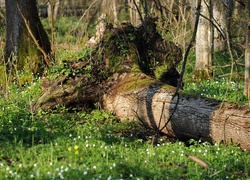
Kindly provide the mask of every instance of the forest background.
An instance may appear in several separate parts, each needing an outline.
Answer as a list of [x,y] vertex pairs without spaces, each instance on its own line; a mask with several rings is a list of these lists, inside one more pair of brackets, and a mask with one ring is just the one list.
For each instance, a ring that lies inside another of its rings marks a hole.
[[[86,43],[95,33],[95,28],[98,23],[98,18],[103,13],[107,14],[107,21],[118,27],[126,20],[135,26],[140,26],[142,18],[150,15],[158,17],[157,28],[162,37],[172,41],[181,48],[184,56],[192,36],[195,19],[196,2],[191,0],[167,1],[156,0],[150,1],[122,1],[104,0],[89,1],[65,0],[63,1],[50,1],[51,10],[47,1],[37,1],[40,17],[51,42],[54,59],[53,65],[44,71],[42,76],[26,69],[20,69],[14,74],[9,74],[2,58],[0,85],[1,91],[3,96],[1,100],[1,140],[2,144],[0,160],[0,173],[2,177],[15,179],[22,178],[48,178],[69,179],[75,177],[102,179],[113,178],[122,178],[161,179],[167,177],[171,179],[179,177],[188,178],[222,178],[249,178],[250,169],[249,155],[243,152],[235,145],[224,146],[220,144],[213,145],[192,140],[186,144],[181,142],[171,143],[163,137],[157,145],[152,144],[150,131],[146,130],[139,124],[132,122],[119,122],[112,114],[99,110],[95,110],[90,113],[75,111],[74,115],[62,106],[51,112],[42,112],[35,114],[29,112],[30,105],[41,95],[40,84],[43,76],[67,75],[67,70],[63,65],[65,61],[70,61],[84,57],[88,52],[85,47]],[[249,14],[248,1],[202,1],[201,17],[195,44],[192,48],[187,60],[184,79],[184,91],[193,94],[248,105],[249,54],[248,40],[249,36]],[[1,58],[4,54],[6,22],[5,9],[1,5],[1,37]],[[182,72],[182,63],[177,68]]]

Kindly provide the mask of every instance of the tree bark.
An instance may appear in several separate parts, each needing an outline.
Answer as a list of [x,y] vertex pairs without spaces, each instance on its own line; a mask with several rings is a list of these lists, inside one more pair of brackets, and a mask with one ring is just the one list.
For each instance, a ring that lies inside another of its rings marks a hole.
[[[176,88],[169,86],[161,86],[153,84],[139,88],[134,88],[142,85],[142,81],[146,82],[151,80],[144,75],[127,74],[123,74],[114,86],[110,88],[109,93],[103,96],[103,106],[106,110],[111,111],[120,119],[138,119],[150,127],[163,130],[162,132],[172,137],[178,138],[182,140],[194,139],[208,141],[212,143],[218,143],[222,141],[226,144],[232,142],[239,144],[242,149],[246,151],[250,151],[250,108],[248,107],[231,103],[224,103],[218,100],[192,96],[180,93],[180,96],[173,97]],[[131,88],[127,88],[129,84]],[[178,105],[176,106],[177,101],[178,101]]]
[[[43,28],[39,18],[36,4],[36,0],[6,0],[6,21],[7,25],[6,34],[6,39],[5,58],[7,62],[13,66],[13,61],[18,70],[32,71],[32,73],[41,73],[45,64],[48,65],[47,56],[51,51],[50,43],[47,35]],[[9,62],[10,59],[12,63]]]
[[229,11],[226,6],[222,1],[213,1],[213,14],[214,22],[216,25],[218,29],[215,28],[214,33],[214,50],[217,51],[222,51],[226,50],[226,33],[228,30],[228,18],[229,20],[228,14],[227,12]]
[[197,79],[206,79],[210,77],[211,76],[212,58],[211,49],[212,39],[211,28],[209,20],[206,19],[207,18],[209,19],[209,9],[208,5],[210,0],[206,0],[201,2],[201,14],[205,17],[200,17],[199,22],[198,28],[196,36],[196,52],[195,75]]
[[[250,85],[249,83],[250,77],[250,25],[248,24],[244,25],[246,26],[245,43],[245,47],[246,45],[245,50],[245,78],[244,89],[244,93],[247,97],[248,95],[249,103],[250,106],[250,95],[248,90]],[[247,15],[247,19],[250,20],[250,0],[248,0],[247,3],[247,5],[245,9],[246,9]]]
[[[52,27],[52,23],[54,23],[56,21],[58,14],[60,5],[60,1],[59,0],[55,0],[53,1],[48,1],[48,9],[47,7],[49,22],[50,20],[50,24]],[[53,20],[54,22],[52,22]]]
[[136,0],[129,0],[128,2],[129,6],[130,20],[130,21],[133,26],[139,26],[137,25],[141,24],[140,16],[137,7],[136,9],[136,4],[139,7],[141,7],[140,1]]

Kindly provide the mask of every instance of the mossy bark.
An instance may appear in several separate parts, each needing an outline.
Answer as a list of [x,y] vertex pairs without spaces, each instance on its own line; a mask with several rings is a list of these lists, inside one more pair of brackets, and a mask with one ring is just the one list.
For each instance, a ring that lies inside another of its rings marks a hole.
[[[7,0],[6,3],[6,19],[7,23],[6,38],[5,59],[9,66],[13,66],[14,64],[16,70],[24,71],[29,74],[35,73],[42,73],[44,68],[46,65],[44,60],[44,55],[41,51],[40,48],[44,50],[47,55],[51,52],[50,42],[46,33],[44,30],[39,18],[36,4],[36,0],[22,0],[18,1],[14,0]],[[35,42],[35,40],[38,41],[39,47]],[[28,33],[28,27],[32,31]],[[31,32],[35,39],[31,38]],[[25,23],[24,19],[26,20],[28,24]]]

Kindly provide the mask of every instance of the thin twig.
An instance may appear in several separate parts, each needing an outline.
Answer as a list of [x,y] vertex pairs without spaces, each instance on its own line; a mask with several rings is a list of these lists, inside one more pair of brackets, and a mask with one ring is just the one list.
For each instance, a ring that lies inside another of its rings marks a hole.
[[197,163],[205,168],[209,168],[209,165],[203,160],[197,157],[190,154],[186,154],[187,157],[193,161]]

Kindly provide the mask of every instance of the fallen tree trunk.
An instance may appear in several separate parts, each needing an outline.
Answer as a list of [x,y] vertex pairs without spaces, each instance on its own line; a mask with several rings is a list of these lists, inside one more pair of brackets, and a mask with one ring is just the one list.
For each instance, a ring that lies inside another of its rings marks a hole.
[[[180,76],[175,67],[180,61],[182,56],[181,51],[174,43],[164,40],[156,30],[155,19],[148,19],[146,22],[146,27],[143,26],[136,28],[129,24],[125,24],[120,28],[105,27],[105,20],[100,19],[99,29],[88,45],[97,49],[91,56],[82,61],[70,62],[65,62],[67,75],[53,80],[43,80],[42,87],[44,93],[31,108],[31,111],[36,112],[40,109],[46,110],[55,108],[58,103],[69,108],[76,107],[88,108],[98,102],[104,109],[114,112],[118,118],[122,119],[139,120],[146,125],[170,136],[178,138],[182,140],[194,139],[212,142],[222,142],[226,143],[233,142],[239,144],[243,150],[250,151],[250,107],[243,106],[231,103],[200,97],[191,96],[180,92],[179,96],[173,97],[175,93],[178,79]],[[105,34],[98,34],[101,32]]]
[[[197,140],[199,139],[213,143],[222,141],[225,143],[233,142],[240,145],[241,148],[246,151],[250,151],[250,108],[245,106],[235,104],[202,97],[198,97],[187,95],[182,93],[178,96],[173,97],[175,92],[175,88],[167,85],[158,85],[154,84],[142,86],[142,81],[146,82],[150,81],[147,76],[143,75],[129,74],[124,74],[114,86],[109,90],[109,94],[105,94],[103,98],[103,105],[105,109],[113,112],[121,119],[140,119],[142,122],[155,129],[161,129],[164,134],[184,140],[187,140],[192,138]],[[178,105],[176,105],[178,99]]]

